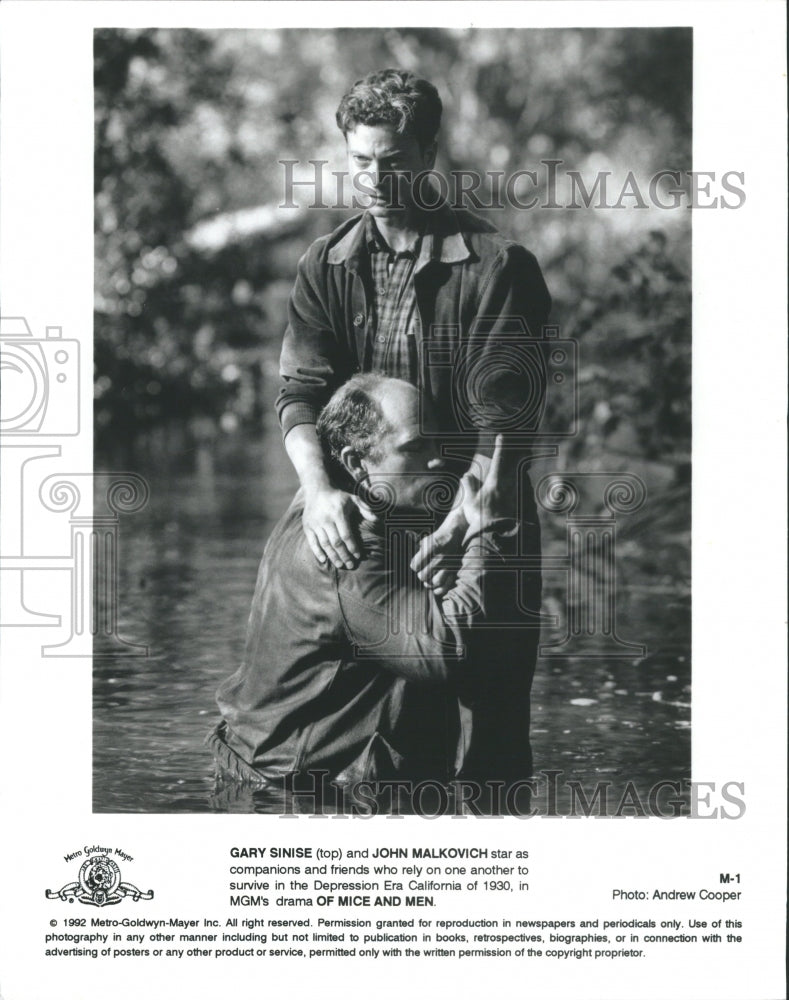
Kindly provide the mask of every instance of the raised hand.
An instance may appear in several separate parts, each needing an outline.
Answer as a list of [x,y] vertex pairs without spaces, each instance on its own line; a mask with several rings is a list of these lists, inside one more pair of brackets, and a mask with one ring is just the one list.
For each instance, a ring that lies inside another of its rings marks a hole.
[[512,516],[513,504],[511,476],[505,475],[503,471],[503,436],[498,434],[488,470],[482,483],[473,473],[467,472],[462,481],[462,510],[470,528],[475,531],[481,530],[488,524],[503,517]]
[[436,531],[422,539],[419,548],[410,565],[422,583],[435,592],[436,596],[443,596],[454,584],[459,561],[457,558],[462,551],[462,541],[467,528],[465,517],[461,508],[457,506],[448,516]]

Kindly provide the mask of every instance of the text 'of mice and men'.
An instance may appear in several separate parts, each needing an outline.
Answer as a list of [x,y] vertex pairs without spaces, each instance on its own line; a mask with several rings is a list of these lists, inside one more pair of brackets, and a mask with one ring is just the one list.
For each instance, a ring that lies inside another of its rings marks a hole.
[[[400,892],[438,893],[474,890],[489,891],[528,891],[529,883],[521,880],[529,873],[527,850],[492,849],[485,847],[371,847],[355,849],[332,847],[231,847],[230,856],[235,860],[229,867],[232,906],[435,906],[435,895],[399,895]],[[363,876],[385,876],[380,879],[367,879]],[[275,898],[261,893],[282,893]],[[357,895],[370,892],[384,895]],[[414,861],[430,862],[417,865]]]

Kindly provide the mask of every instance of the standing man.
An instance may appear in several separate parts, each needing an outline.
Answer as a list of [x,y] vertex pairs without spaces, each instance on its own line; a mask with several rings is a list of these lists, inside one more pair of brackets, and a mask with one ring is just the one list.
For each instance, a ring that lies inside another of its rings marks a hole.
[[[495,433],[512,427],[507,415],[520,409],[539,410],[539,402],[524,397],[545,391],[531,380],[518,378],[505,360],[514,338],[540,337],[551,300],[535,257],[523,247],[502,237],[491,225],[467,211],[438,203],[426,180],[435,163],[442,102],[433,84],[404,71],[387,69],[359,80],[341,100],[335,120],[345,137],[353,186],[368,193],[369,208],[312,244],[299,263],[281,355],[281,389],[276,403],[286,449],[302,485],[304,507],[301,524],[317,562],[352,569],[362,555],[358,520],[371,514],[358,497],[333,485],[315,431],[316,420],[334,390],[358,372],[376,371],[412,383],[428,398],[442,436],[443,453],[460,475],[470,467],[481,482],[486,478]],[[500,713],[528,720],[528,692],[536,658],[537,628],[497,636],[501,654],[513,657],[513,691],[497,690],[480,716],[479,732],[488,729],[495,743]],[[412,564],[421,581],[440,597],[452,584],[451,558],[459,553],[467,525],[460,504],[424,540]],[[528,478],[524,476],[512,488],[512,515],[525,524],[520,544],[524,555],[539,555],[539,530]],[[521,610],[534,616],[540,604],[539,574],[533,571],[519,589]],[[505,743],[496,750],[500,771],[511,750]],[[512,766],[521,777],[525,759],[520,752]],[[505,462],[515,463],[517,453],[505,450]]]

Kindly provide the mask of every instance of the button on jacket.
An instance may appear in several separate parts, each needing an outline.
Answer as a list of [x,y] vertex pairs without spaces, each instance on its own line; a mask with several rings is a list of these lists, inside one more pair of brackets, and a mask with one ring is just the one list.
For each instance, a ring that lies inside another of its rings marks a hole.
[[[451,434],[473,434],[485,428],[484,404],[475,414],[457,403],[456,371],[484,373],[487,379],[511,346],[512,338],[539,337],[550,308],[550,297],[535,257],[520,245],[503,238],[490,224],[469,212],[445,207],[424,213],[422,238],[413,276],[419,320],[415,327],[420,346],[419,385],[431,398],[442,428]],[[291,299],[280,361],[281,384],[276,407],[285,434],[298,423],[313,423],[334,390],[365,367],[373,320],[370,263],[366,240],[366,215],[349,220],[329,235],[316,240],[301,259]],[[533,380],[524,379],[513,392],[535,392]],[[427,339],[439,350],[426,351],[423,346]],[[495,377],[486,390],[496,396]],[[511,383],[504,385],[505,394],[513,391]]]
[[512,589],[505,570],[504,552],[514,544],[518,523],[504,518],[466,541],[456,586],[440,600],[424,587],[407,565],[417,540],[413,532],[402,529],[396,538],[364,523],[364,557],[353,571],[317,564],[302,530],[303,499],[300,491],[266,544],[251,608],[243,664],[220,688],[216,697],[224,719],[218,732],[225,759],[236,758],[236,774],[258,775],[280,783],[320,770],[341,781],[379,781],[393,778],[446,780],[461,772],[468,748],[474,743],[472,706],[478,689],[495,683],[496,661],[484,663],[485,679],[475,676],[482,665],[466,649],[475,629]]

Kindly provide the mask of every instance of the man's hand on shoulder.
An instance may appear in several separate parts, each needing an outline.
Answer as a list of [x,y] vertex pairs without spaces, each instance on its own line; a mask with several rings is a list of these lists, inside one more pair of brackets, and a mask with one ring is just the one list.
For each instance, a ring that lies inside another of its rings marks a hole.
[[294,426],[285,436],[285,448],[294,466],[304,492],[304,509],[302,523],[310,547],[317,561],[323,566],[328,562],[338,569],[345,568],[352,569],[361,557],[362,549],[358,529],[360,519],[374,520],[374,515],[359,498],[332,486],[325,466],[323,453],[317,438],[314,424],[301,423]]
[[317,561],[324,566],[328,560],[336,569],[353,569],[361,558],[362,548],[358,529],[360,520],[374,520],[374,515],[358,497],[330,486],[323,486],[310,490],[305,490],[305,505],[302,522],[309,545]]

